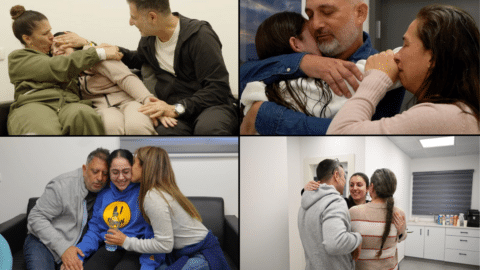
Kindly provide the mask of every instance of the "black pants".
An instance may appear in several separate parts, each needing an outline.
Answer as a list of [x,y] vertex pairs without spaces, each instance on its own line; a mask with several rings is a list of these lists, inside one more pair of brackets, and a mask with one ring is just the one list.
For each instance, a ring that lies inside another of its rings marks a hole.
[[220,105],[207,108],[197,117],[192,119],[178,119],[178,124],[174,127],[165,128],[161,123],[156,127],[156,130],[159,135],[238,135],[238,130],[239,126],[237,117],[237,113],[234,106],[230,105]]
[[84,266],[84,270],[133,270],[137,269],[140,270],[140,265],[139,258],[141,254],[124,250],[125,249],[118,249],[113,252],[106,250],[104,245],[103,245],[91,256]]

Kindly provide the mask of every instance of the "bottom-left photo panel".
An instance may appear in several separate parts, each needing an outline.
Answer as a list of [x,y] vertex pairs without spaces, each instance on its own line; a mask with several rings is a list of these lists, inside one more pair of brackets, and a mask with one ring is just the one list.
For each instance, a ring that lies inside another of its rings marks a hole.
[[96,269],[239,269],[239,150],[237,137],[10,137],[0,139],[0,248],[0,269]]

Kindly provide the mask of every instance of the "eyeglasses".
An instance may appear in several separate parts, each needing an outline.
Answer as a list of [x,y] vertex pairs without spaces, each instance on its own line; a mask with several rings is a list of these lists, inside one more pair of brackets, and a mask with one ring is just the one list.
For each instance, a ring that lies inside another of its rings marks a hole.
[[120,175],[121,174],[125,177],[129,176],[131,173],[131,169],[125,169],[121,171],[117,170],[112,170],[110,173],[110,177],[113,178],[118,178]]

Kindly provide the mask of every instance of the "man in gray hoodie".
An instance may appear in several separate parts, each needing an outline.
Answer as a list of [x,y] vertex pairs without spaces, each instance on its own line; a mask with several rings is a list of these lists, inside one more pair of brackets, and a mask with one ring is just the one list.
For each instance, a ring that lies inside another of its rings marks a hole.
[[96,195],[107,184],[108,174],[107,158],[109,154],[108,150],[99,148],[89,154],[86,164],[76,170],[61,175],[48,182],[44,192],[30,212],[28,218],[28,234],[24,246],[24,253],[27,269],[41,270],[46,269],[58,269],[63,262],[63,269],[81,270],[82,263],[77,256],[78,251],[75,246],[87,230],[87,222],[91,217]]
[[338,160],[326,159],[318,164],[317,169],[317,177],[321,184],[317,191],[305,191],[302,197],[301,205],[298,216],[298,225],[301,239],[305,254],[306,262],[306,269],[322,269],[326,270],[337,269],[347,270],[350,269],[355,269],[355,263],[352,257],[351,253],[359,254],[361,247],[362,238],[359,232],[351,232],[350,217],[349,211],[346,202],[342,196],[344,187],[346,182],[345,177],[345,173]]

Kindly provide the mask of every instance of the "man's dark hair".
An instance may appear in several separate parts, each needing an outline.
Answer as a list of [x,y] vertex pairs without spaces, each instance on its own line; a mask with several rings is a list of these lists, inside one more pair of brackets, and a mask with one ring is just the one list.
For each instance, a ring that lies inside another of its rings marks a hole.
[[318,182],[319,181],[322,183],[331,178],[335,171],[338,170],[338,167],[342,167],[338,159],[325,159],[319,163],[316,170]]
[[107,161],[107,157],[108,158],[110,153],[109,150],[101,148],[97,148],[97,149],[93,151],[88,155],[86,164],[88,167],[88,164],[92,161],[94,157],[96,157],[102,160]]
[[139,10],[155,10],[163,14],[170,14],[171,12],[169,4],[169,0],[127,0],[127,3],[134,3],[138,11]]

